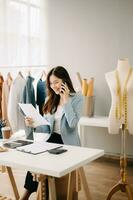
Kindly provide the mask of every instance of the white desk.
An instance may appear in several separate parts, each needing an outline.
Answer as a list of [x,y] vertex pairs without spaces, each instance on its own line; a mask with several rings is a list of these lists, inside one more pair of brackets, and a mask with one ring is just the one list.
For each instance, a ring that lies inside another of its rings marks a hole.
[[[58,155],[54,155],[50,154],[47,152],[36,155],[32,155],[27,153],[20,152],[15,150],[10,150],[7,152],[0,153],[0,165],[4,165],[9,167],[9,171],[13,168],[23,169],[29,171],[36,173],[44,174],[51,177],[61,177],[79,168],[79,169],[86,164],[100,157],[104,154],[103,150],[96,149],[92,149],[80,147],[65,145],[64,144],[64,148],[68,149],[68,152]],[[51,199],[55,199],[57,198],[53,195]],[[83,176],[84,176],[83,171],[80,171]],[[85,186],[87,182],[85,179]],[[86,196],[89,195],[87,191]],[[81,176],[81,180],[82,182],[82,178]],[[72,198],[67,198],[70,199]]]
[[70,146],[66,146],[64,145],[67,150],[68,148],[68,152],[58,155],[49,154],[48,152],[42,153],[37,155],[33,155],[26,153],[21,152],[14,150],[7,152],[0,153],[0,164],[2,165],[9,166],[13,168],[17,168],[19,169],[32,171],[37,173],[41,173],[47,175],[49,175],[55,177],[59,177],[63,176],[76,169],[90,162],[103,155],[103,150],[96,149],[92,149],[80,147]]

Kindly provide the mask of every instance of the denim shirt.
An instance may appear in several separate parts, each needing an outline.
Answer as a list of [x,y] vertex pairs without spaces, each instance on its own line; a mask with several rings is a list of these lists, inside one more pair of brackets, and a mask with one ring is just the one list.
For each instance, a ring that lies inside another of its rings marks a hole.
[[[63,106],[63,112],[60,125],[60,128],[62,139],[64,143],[64,144],[80,146],[80,140],[78,132],[78,122],[80,118],[82,113],[83,101],[83,96],[79,93],[72,93],[69,98],[68,102]],[[49,120],[50,126],[40,126],[36,128],[36,132],[42,132],[52,134],[54,126],[54,114],[53,114],[47,113],[49,114],[44,115],[45,119]]]

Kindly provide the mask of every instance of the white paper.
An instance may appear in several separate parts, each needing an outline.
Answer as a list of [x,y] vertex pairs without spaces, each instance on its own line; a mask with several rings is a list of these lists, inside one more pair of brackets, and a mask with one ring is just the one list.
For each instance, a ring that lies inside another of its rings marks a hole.
[[23,152],[32,154],[36,154],[46,152],[48,150],[49,150],[62,147],[62,145],[53,143],[43,142],[35,142],[35,143],[27,145],[21,147],[17,147],[16,149]]
[[42,117],[36,109],[32,104],[25,104],[19,103],[19,105],[22,110],[27,117],[31,117],[33,119],[34,125],[33,123],[34,127],[35,127],[43,125],[50,125],[48,121],[43,117]]

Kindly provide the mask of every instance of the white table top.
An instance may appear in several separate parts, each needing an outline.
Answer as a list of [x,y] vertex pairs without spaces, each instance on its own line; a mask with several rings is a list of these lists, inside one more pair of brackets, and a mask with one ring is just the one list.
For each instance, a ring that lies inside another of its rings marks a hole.
[[93,117],[81,117],[79,121],[79,126],[87,126],[102,127],[108,127],[108,117],[106,116],[95,116]]
[[68,151],[62,154],[56,155],[51,154],[47,152],[36,155],[20,152],[16,150],[10,150],[7,152],[0,153],[0,165],[3,165],[8,166],[14,168],[40,173],[56,177],[60,177],[90,162],[104,155],[104,150],[96,149],[92,149],[88,148],[65,145],[64,144],[64,148],[68,149]]

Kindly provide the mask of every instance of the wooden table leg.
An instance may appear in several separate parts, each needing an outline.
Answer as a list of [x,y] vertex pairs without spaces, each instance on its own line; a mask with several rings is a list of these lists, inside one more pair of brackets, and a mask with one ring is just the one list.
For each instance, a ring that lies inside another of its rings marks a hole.
[[55,178],[50,176],[48,176],[48,181],[49,195],[49,200],[57,200],[56,195],[56,191],[55,182]]
[[76,179],[75,176],[75,171],[71,171],[73,172],[69,173],[68,184],[67,198],[67,200],[73,200],[73,187],[75,184]]
[[83,184],[83,187],[85,194],[87,200],[92,200],[92,199],[88,185],[85,174],[83,167],[82,167],[78,169],[80,175],[82,186]]
[[9,178],[11,183],[14,194],[14,195],[16,199],[17,200],[19,200],[19,195],[18,191],[15,180],[13,174],[11,167],[6,167]]

